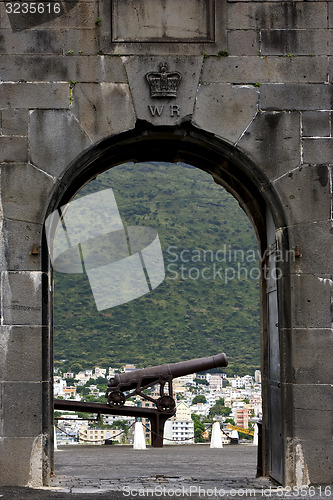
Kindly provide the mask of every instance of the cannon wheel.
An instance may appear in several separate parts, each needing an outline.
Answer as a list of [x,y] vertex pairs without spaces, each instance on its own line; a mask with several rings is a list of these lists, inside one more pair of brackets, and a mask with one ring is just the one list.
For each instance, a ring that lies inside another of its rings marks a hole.
[[124,393],[120,391],[113,391],[115,392],[111,392],[108,397],[108,402],[110,406],[117,407],[123,407],[125,403],[126,399]]
[[175,401],[172,397],[168,396],[161,396],[161,397],[157,399],[156,404],[158,409],[163,412],[170,412],[174,410],[175,408]]

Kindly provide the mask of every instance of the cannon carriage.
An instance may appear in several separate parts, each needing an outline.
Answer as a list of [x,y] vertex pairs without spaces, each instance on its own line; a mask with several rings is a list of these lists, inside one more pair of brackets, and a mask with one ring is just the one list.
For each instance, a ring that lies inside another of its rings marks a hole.
[[[152,367],[141,369],[137,369],[127,373],[116,374],[115,377],[110,379],[107,390],[105,395],[111,407],[118,408],[124,407],[125,403],[130,397],[138,395],[142,398],[155,404],[159,411],[165,413],[173,413],[175,410],[175,401],[173,397],[172,379],[214,368],[225,367],[229,364],[224,352],[214,356],[201,358],[170,364],[159,365]],[[159,385],[159,397],[155,398],[145,393],[144,391],[156,385]]]

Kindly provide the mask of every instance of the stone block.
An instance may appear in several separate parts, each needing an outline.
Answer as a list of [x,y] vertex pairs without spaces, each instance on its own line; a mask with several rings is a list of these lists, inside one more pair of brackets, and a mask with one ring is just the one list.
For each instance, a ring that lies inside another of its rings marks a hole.
[[328,14],[329,28],[333,28],[333,6],[332,2],[328,2]]
[[292,362],[294,383],[301,384],[330,384],[333,379],[333,366],[332,362],[333,354],[333,330],[329,329],[295,329],[291,332],[292,338]]
[[[289,244],[291,249],[295,249],[297,245],[301,254],[300,258],[291,259],[291,273],[303,273],[310,274],[311,272],[317,275],[326,274],[330,272],[332,268],[332,249],[333,225],[331,221],[315,221],[311,223],[303,223],[288,227]],[[320,245],[317,244],[320,240]]]
[[35,438],[31,437],[27,438],[21,437],[14,437],[9,438],[5,437],[6,438],[0,438],[0,468],[1,472],[0,477],[0,486],[25,486],[29,483],[30,477],[30,463],[33,446],[34,446]]
[[333,138],[316,138],[314,139],[303,139],[303,157],[304,163],[315,164],[333,164],[333,154],[332,156],[333,148]]
[[332,275],[324,275],[320,276],[300,274],[298,275],[291,275],[290,280],[291,308],[292,314],[292,326],[295,328],[331,328],[332,320],[331,313],[332,301],[331,303],[332,280]]
[[42,382],[28,382],[23,379],[21,382],[3,383],[3,429],[5,437],[35,437],[42,433]]
[[0,102],[0,108],[22,108],[26,109],[39,108],[69,108],[69,98],[68,83],[4,83],[1,85]]
[[236,143],[248,127],[256,115],[257,111],[259,94],[255,87],[247,86],[235,86],[228,84],[211,84],[209,85],[201,85],[198,92],[193,120],[193,123],[198,127],[213,133],[231,143]]
[[5,219],[3,223],[3,239],[6,255],[7,270],[11,270],[15,271],[20,270],[29,270],[36,271],[41,269],[41,253],[38,255],[32,255],[31,252],[35,244],[38,251],[41,252],[41,247],[42,225],[38,224],[30,223],[8,219]]
[[[274,187],[279,195],[283,205],[287,219],[288,225],[292,225],[306,222],[325,221],[330,218],[331,210],[331,191],[328,166],[320,165],[314,167],[306,165],[290,171],[273,182]],[[311,210],[308,210],[309,206],[311,206]]]
[[308,439],[303,439],[301,442],[306,460],[306,464],[310,481],[311,484],[322,485],[322,493],[319,498],[325,495],[328,499],[331,495],[332,491],[332,485],[327,490],[327,496],[325,493],[325,485],[329,485],[332,484],[333,467],[332,464],[333,444],[332,440],[328,439],[327,435],[325,439],[320,440],[318,439],[311,439],[311,433],[309,429]]
[[[66,5],[60,2],[60,12],[56,14],[53,10],[50,14],[46,8],[43,13],[26,15],[19,13],[6,15],[4,5],[1,10],[1,27],[11,29],[15,32],[32,29],[51,30],[60,30],[72,28],[74,29],[83,28],[89,28],[96,31],[97,27],[95,23],[98,16],[98,3],[93,0],[88,2],[79,0],[72,2],[66,1]],[[52,7],[53,2],[50,2]],[[0,5],[4,3],[2,1]]]
[[[138,119],[145,120],[155,125],[175,125],[180,123],[192,115],[196,96],[196,92],[202,66],[202,57],[180,57],[176,58],[168,56],[161,59],[161,57],[145,57],[129,57],[124,59],[135,110]],[[150,92],[150,87],[146,78],[146,75],[151,72],[160,72],[160,67],[161,63],[167,63],[167,72],[180,72],[181,78],[177,91],[177,97],[151,97]]]
[[243,56],[247,55],[251,56],[255,56],[259,55],[259,32],[252,30],[229,30],[227,34],[227,48],[230,56]]
[[[78,56],[70,55],[61,57],[44,55],[40,56],[2,56],[0,72],[2,79],[6,81],[19,81],[23,74],[27,81],[60,82],[109,82],[126,82],[127,76],[120,57],[98,56]],[[68,90],[67,91],[68,106],[69,105]]]
[[327,57],[258,57],[244,57],[230,56],[228,57],[210,57],[205,60],[201,79],[203,83],[241,83],[245,84],[264,83],[318,83],[325,83],[327,79],[328,64]]
[[16,326],[0,326],[0,380],[17,381],[24,383],[30,381],[38,382],[42,380],[42,327]]
[[309,411],[315,409],[326,412],[330,412],[332,409],[332,405],[333,387],[329,384],[304,384],[300,385],[294,385],[294,405],[295,409],[300,410],[305,410]]
[[274,2],[274,9],[270,1],[264,2],[250,2],[228,3],[228,29],[272,29],[320,29],[327,25],[327,6],[326,2]]
[[2,127],[3,135],[9,135],[27,136],[28,132],[28,110],[6,109],[2,110]]
[[97,32],[90,29],[76,29],[72,28],[64,31],[63,39],[64,47],[64,54],[66,54],[70,51],[74,51],[74,54],[92,55],[96,55],[99,50],[99,36]]
[[5,164],[0,167],[1,171],[2,200],[4,217],[10,219],[16,219],[22,221],[38,223],[42,224],[44,221],[44,216],[54,185],[54,179],[29,164],[21,165],[7,165]]
[[99,0],[99,15],[102,21],[98,29],[100,48],[105,54],[140,55],[174,56],[174,58],[181,56],[201,55],[205,53],[216,54],[227,46],[226,27],[227,15],[226,0],[186,0],[181,3],[177,0],[128,0],[115,0],[109,1]]
[[3,325],[42,325],[42,273],[34,271],[20,272],[2,272],[3,310]]
[[[56,54],[60,55],[63,54],[63,35],[61,31],[49,30],[26,30],[13,32],[11,29],[7,29],[0,32],[0,54]],[[0,79],[2,79],[2,74],[0,71]]]
[[303,30],[291,29],[280,29],[276,30],[261,30],[261,54],[264,55],[309,55],[330,55],[331,38],[331,34],[329,30],[323,29],[307,29]]
[[330,137],[331,133],[331,118],[332,113],[328,111],[306,111],[302,113],[302,133],[303,137]]
[[61,29],[61,30],[70,28],[73,29],[89,29],[93,32],[97,30],[96,24],[95,24],[99,14],[98,11],[98,4],[95,0],[87,1],[80,1],[70,2],[67,5],[66,13],[51,20],[50,22],[43,24],[46,28],[53,29]]
[[15,137],[4,136],[0,136],[0,162],[24,162],[28,161],[28,141],[26,137],[17,136]]
[[[60,176],[67,167],[91,145],[91,142],[73,114],[67,111],[53,110],[34,110],[30,116],[30,157],[32,163],[42,170],[53,176]],[[67,85],[68,99],[70,89]],[[72,89],[73,93],[76,89]],[[91,103],[92,108],[94,103]]]
[[274,179],[299,166],[301,161],[300,132],[300,114],[297,112],[263,112],[257,114],[254,120],[239,141],[238,147],[248,155],[263,171],[267,175],[269,179]]
[[306,410],[304,409],[295,409],[294,426],[295,424],[295,437],[299,439],[308,439],[309,435],[309,431],[311,428],[311,434],[315,436],[317,440],[325,440],[330,435],[332,430],[331,417],[331,411],[323,411],[319,408],[315,409]]
[[164,42],[210,42],[214,41],[215,9],[212,0],[184,0],[180,3],[176,0],[145,0],[144,4],[141,0],[112,0],[112,26],[111,30],[112,42]]
[[331,90],[328,85],[320,84],[305,85],[299,84],[281,84],[277,85],[271,84],[263,84],[260,88],[260,94],[261,110],[306,110],[331,109]]
[[121,57],[117,56],[99,56],[100,62],[104,72],[102,81],[108,83],[127,83],[127,74],[125,68],[124,63]]
[[93,143],[111,136],[134,128],[135,124],[135,115],[131,95],[127,84],[102,83],[98,85],[92,84],[77,84],[73,90],[73,102],[72,111],[85,133]]

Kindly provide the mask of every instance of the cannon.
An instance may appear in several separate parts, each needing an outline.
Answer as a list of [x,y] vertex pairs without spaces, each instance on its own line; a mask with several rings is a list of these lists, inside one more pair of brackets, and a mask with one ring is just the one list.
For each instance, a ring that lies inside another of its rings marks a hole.
[[[195,359],[171,364],[167,364],[141,369],[132,370],[131,372],[116,374],[115,377],[110,379],[105,396],[108,400],[108,404],[112,407],[117,408],[123,407],[128,399],[133,396],[138,395],[144,399],[153,402],[161,413],[174,413],[175,409],[175,402],[173,395],[172,380],[175,378],[197,372],[220,367],[225,367],[229,364],[224,352],[214,356]],[[152,397],[144,392],[146,389],[159,384],[159,396],[157,399]],[[166,383],[168,386],[167,394],[165,390]]]

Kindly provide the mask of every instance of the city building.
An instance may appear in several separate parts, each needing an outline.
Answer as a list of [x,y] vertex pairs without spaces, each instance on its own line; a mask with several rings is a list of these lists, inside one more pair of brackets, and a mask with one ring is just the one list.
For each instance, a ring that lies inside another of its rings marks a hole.
[[167,421],[165,425],[164,438],[164,444],[194,444],[194,423],[191,417],[191,408],[182,401],[177,404],[176,410],[176,414],[172,418]]
[[80,428],[78,437],[79,441],[83,442],[87,444],[102,444],[107,439],[118,441],[120,444],[124,435],[124,434],[122,429],[102,429],[90,428],[84,424]]

